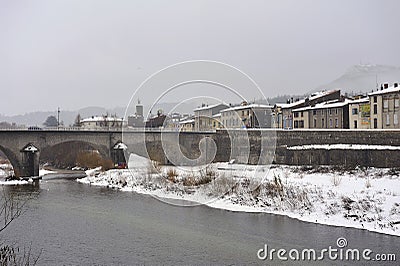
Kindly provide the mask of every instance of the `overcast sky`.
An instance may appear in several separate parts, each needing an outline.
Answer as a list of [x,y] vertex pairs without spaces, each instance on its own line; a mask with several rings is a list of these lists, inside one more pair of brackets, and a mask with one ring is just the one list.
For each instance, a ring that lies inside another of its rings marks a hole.
[[169,65],[187,60],[204,59],[220,61],[235,66],[250,75],[261,87],[267,97],[288,93],[304,93],[317,86],[337,78],[350,66],[361,63],[382,64],[399,66],[400,58],[399,46],[400,42],[400,1],[376,0],[344,1],[316,0],[312,1],[298,0],[288,1],[220,0],[200,1],[174,0],[144,1],[58,0],[12,1],[0,0],[0,114],[18,114],[41,110],[54,110],[59,106],[64,110],[73,110],[88,106],[116,107],[126,105],[130,96],[143,80],[153,73]]

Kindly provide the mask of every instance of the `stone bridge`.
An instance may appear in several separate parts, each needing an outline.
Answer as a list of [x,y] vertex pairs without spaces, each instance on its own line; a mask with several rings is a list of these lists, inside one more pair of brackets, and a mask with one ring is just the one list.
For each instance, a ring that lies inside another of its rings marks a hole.
[[[85,145],[97,150],[105,157],[113,158],[113,153],[117,144],[121,142],[128,146],[128,150],[123,153],[132,152],[158,161],[164,164],[169,164],[175,155],[182,154],[194,161],[178,161],[184,164],[215,161],[228,161],[232,158],[241,163],[260,164],[270,163],[300,165],[341,165],[346,167],[361,166],[390,167],[400,167],[400,130],[239,130],[234,132],[243,133],[235,136],[224,130],[218,130],[214,132],[179,132],[154,130],[148,131],[117,131],[63,130],[40,130],[36,131],[22,130],[0,130],[0,149],[8,158],[12,164],[17,176],[38,176],[40,154],[49,153],[54,146],[70,147],[78,145]],[[303,145],[317,145],[339,144],[356,145],[356,144],[371,145],[367,148],[357,149],[330,148],[294,149],[289,147]],[[266,147],[270,154],[271,161],[260,161],[260,154]],[[239,144],[235,150],[231,147],[237,139]],[[242,143],[248,143],[249,150],[244,149]],[[262,141],[261,135],[266,136],[267,141]],[[248,156],[243,156],[246,152]]]
[[[0,149],[7,157],[13,166],[16,176],[38,176],[39,172],[39,163],[41,152],[51,153],[51,148],[58,146],[65,147],[74,144],[74,147],[81,145],[86,147],[90,147],[94,150],[98,150],[103,157],[113,158],[112,154],[117,143],[123,142],[127,144],[132,152],[157,160],[164,163],[166,159],[162,151],[160,131],[129,131],[122,133],[122,131],[84,130],[63,130],[0,130]],[[179,139],[182,152],[193,157],[200,156],[199,144],[200,140],[206,136],[210,136],[210,133],[181,133]],[[168,135],[176,135],[176,132],[165,132],[167,142],[168,144]]]

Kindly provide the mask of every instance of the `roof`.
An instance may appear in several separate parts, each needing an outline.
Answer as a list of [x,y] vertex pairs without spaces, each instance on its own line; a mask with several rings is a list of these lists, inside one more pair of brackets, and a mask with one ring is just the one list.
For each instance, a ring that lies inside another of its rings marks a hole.
[[259,104],[251,104],[247,105],[243,105],[232,107],[222,110],[221,111],[221,112],[234,111],[246,109],[272,109],[273,107],[274,106]]
[[364,103],[369,102],[369,97],[364,97],[366,98],[362,98],[354,100],[351,100],[350,99],[349,104],[353,104]]
[[227,104],[223,103],[216,103],[218,104],[209,105],[201,107],[195,108],[194,111],[200,111],[205,110],[212,109],[214,108],[222,105],[223,106],[228,106]]
[[180,121],[179,124],[190,124],[195,122],[195,120],[193,119],[187,119],[189,120]]
[[392,86],[386,89],[376,91],[368,94],[370,96],[383,94],[395,92],[399,92],[400,91],[400,87],[396,87]]
[[308,110],[321,109],[334,108],[341,107],[345,106],[349,104],[349,102],[347,99],[344,101],[331,101],[317,104],[314,106],[309,106],[301,108],[295,109],[294,108],[293,112],[304,111]]
[[123,119],[121,118],[116,117],[102,116],[91,116],[93,117],[86,118],[81,120],[80,122],[101,122],[105,121],[110,122],[123,122]]
[[[329,91],[324,91],[316,92],[307,97],[309,100],[313,100],[329,95],[338,91],[340,90],[327,90]],[[304,98],[300,100],[292,103],[276,103],[276,105],[282,108],[291,108],[305,103],[306,98]]]

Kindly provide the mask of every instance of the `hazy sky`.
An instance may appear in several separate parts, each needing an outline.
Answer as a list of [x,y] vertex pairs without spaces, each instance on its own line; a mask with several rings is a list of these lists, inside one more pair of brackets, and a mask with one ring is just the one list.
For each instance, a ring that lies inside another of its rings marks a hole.
[[258,1],[253,0],[231,1],[145,0],[141,1],[59,0],[12,1],[0,0],[0,114],[18,114],[39,110],[54,110],[59,106],[65,110],[73,110],[88,106],[102,106],[106,107],[125,106],[133,92],[146,77],[166,66],[183,61],[197,59],[208,59],[228,63],[242,70],[254,78],[268,97],[288,93],[304,93],[317,86],[337,78],[351,65],[362,63],[400,65],[400,31],[400,1],[379,0],[375,1],[328,0]]

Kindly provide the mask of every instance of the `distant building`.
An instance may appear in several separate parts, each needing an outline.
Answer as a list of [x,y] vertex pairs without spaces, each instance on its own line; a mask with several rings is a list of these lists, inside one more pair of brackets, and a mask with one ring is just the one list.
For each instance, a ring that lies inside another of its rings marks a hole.
[[329,101],[324,103],[320,103],[315,105],[296,109],[292,110],[293,114],[293,127],[297,129],[299,128],[320,129],[344,129],[349,128],[349,111],[348,107],[349,101],[347,100],[341,101],[335,100],[337,101]]
[[167,115],[162,114],[162,111],[158,111],[157,114],[158,115],[151,118],[150,118],[146,121],[145,126],[147,128],[162,128],[167,117],[165,116]]
[[368,94],[371,107],[371,128],[376,129],[389,129],[400,128],[399,120],[400,112],[400,88],[398,83],[394,83],[391,88],[387,82],[381,85],[380,90]]
[[116,117],[116,116],[103,115],[101,116],[94,116],[80,120],[80,124],[81,128],[86,129],[120,129],[126,125],[125,121],[121,118]]
[[143,112],[143,106],[140,102],[140,100],[138,100],[138,104],[136,106],[136,111],[134,115],[128,116],[128,126],[133,127],[143,127],[145,126]]
[[248,104],[247,102],[243,102],[240,106],[236,106],[225,109],[221,111],[221,121],[223,126],[227,128],[271,128],[271,114],[273,106],[258,104]]
[[350,129],[369,129],[371,124],[370,109],[369,97],[363,97],[365,98],[361,98],[349,101],[349,125]]
[[301,99],[295,100],[292,98],[286,103],[277,103],[274,108],[272,115],[272,125],[278,128],[289,129],[294,128],[294,119],[292,110],[314,105],[325,102],[335,100],[341,99],[340,90],[331,90],[329,91],[325,91],[317,92],[312,94],[308,97]]
[[180,131],[182,131],[189,132],[194,131],[195,126],[195,122],[194,118],[188,118],[190,119],[183,120],[179,122],[180,126]]
[[204,105],[195,109],[194,108],[195,131],[200,131],[213,130],[214,122],[220,122],[214,117],[212,117],[220,112],[220,111],[229,107],[228,105],[221,103],[217,104],[211,105],[210,106],[206,105]]

